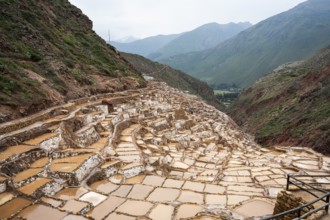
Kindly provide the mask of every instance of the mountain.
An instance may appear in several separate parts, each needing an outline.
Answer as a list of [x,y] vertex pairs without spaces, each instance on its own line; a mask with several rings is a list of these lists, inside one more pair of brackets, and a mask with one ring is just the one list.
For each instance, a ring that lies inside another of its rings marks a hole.
[[151,53],[161,48],[179,36],[179,34],[174,34],[172,35],[162,35],[154,36],[134,41],[130,43],[123,43],[112,41],[109,43],[112,45],[118,50],[122,52],[132,53],[137,54],[144,56],[146,56]]
[[120,43],[129,43],[133,42],[137,40],[138,40],[140,39],[133,36],[127,36],[125,37],[124,37],[115,41],[115,42]]
[[0,122],[16,118],[30,114],[45,108],[63,103],[68,100],[100,93],[110,92],[127,88],[136,88],[146,84],[139,73],[110,46],[92,30],[92,22],[81,11],[66,0],[43,1],[15,0],[10,1],[0,0],[0,24]]
[[143,57],[143,56],[132,54],[126,53],[122,53],[123,57],[127,59],[137,70],[146,75],[151,76],[158,80],[165,82],[172,87],[177,88],[183,91],[188,91],[191,93],[199,96],[211,105],[212,105],[219,109],[224,109],[225,107],[217,101],[212,89],[205,83],[186,74],[180,71],[174,69],[166,65],[161,64],[157,62],[152,61]]
[[179,54],[186,53],[194,51],[199,51],[207,49],[214,47],[220,43],[232,37],[251,26],[250,22],[245,22],[243,23],[232,23],[224,24],[212,23],[206,24],[195,29],[191,31],[184,33],[157,51],[147,56],[149,58],[157,60],[171,56]]
[[234,37],[226,41],[211,49],[199,52],[187,53],[160,60],[161,62],[192,75],[209,83],[218,84],[224,83],[231,84],[235,83],[243,88],[253,84],[258,79],[271,70],[284,63],[308,58],[310,56],[322,48],[330,44],[330,7],[329,0],[309,0],[288,11],[277,15],[263,21],[240,33]]
[[261,79],[251,87],[244,91],[238,99],[229,109],[230,114],[236,122],[244,127],[249,132],[255,135],[256,140],[263,145],[284,145],[289,146],[298,145],[311,147],[318,151],[326,154],[330,154],[330,57],[330,45],[311,58],[301,63],[293,63],[279,67],[270,74]]

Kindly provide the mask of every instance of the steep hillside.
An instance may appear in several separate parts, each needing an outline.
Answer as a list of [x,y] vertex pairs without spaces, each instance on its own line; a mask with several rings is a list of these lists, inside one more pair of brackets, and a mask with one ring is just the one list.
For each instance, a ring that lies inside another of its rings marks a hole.
[[172,87],[177,88],[184,91],[188,91],[201,97],[207,102],[212,105],[220,109],[224,109],[225,107],[219,103],[214,95],[213,91],[206,83],[192,77],[180,71],[173,69],[170,67],[147,59],[141,56],[133,54],[123,53],[122,54],[138,71],[154,78],[165,82]]
[[190,53],[161,60],[160,62],[164,63],[190,74],[209,83],[217,84],[226,83],[230,84],[234,83],[243,88],[252,84],[259,78],[279,65],[288,62],[305,59],[326,46],[330,44],[330,7],[329,0],[309,0],[288,11],[272,17],[257,24],[234,37],[220,44],[214,48],[206,51]]
[[195,29],[191,31],[185,33],[173,40],[157,51],[147,56],[149,58],[157,60],[171,56],[184,53],[195,51],[199,51],[207,49],[214,47],[220,43],[234,36],[240,32],[251,26],[251,24],[247,22],[244,23],[234,23],[222,24],[214,23],[206,24]]
[[162,35],[154,36],[134,41],[130,43],[121,43],[113,41],[109,43],[114,46],[118,50],[122,52],[132,53],[137,54],[144,56],[146,56],[161,48],[179,36],[181,36],[178,34],[175,34],[171,35]]
[[290,146],[295,145],[309,146],[322,153],[330,154],[330,53],[330,46],[329,46],[310,59],[302,63],[298,64],[284,65],[260,80],[254,85],[243,93],[229,110],[231,116],[235,119],[238,124],[243,125],[246,130],[254,134],[258,142],[265,145],[282,144]]
[[141,76],[137,74],[134,68],[116,52],[114,48],[107,45],[92,29],[92,23],[80,10],[73,6],[66,0],[55,0],[49,1],[33,0],[0,0],[0,24],[0,122],[30,114],[50,106],[62,103],[67,100],[86,96],[98,93],[102,93],[142,86],[144,82]]

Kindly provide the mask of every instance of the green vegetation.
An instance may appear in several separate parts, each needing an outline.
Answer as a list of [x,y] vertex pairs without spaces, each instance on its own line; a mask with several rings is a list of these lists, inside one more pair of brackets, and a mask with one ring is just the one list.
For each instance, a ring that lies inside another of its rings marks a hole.
[[11,94],[16,92],[18,88],[19,87],[17,83],[10,78],[4,75],[0,75],[0,88],[1,93],[3,93],[7,95],[11,95]]
[[330,5],[328,0],[309,0],[288,11],[272,17],[257,24],[215,47],[208,50],[183,54],[159,60],[163,63],[185,72],[208,83],[217,84],[225,83],[229,84],[236,83],[240,88],[245,88],[251,85],[261,77],[281,64],[293,61],[305,59],[324,47],[330,44]]
[[38,90],[40,84],[35,80],[26,77],[25,73],[19,71],[19,68],[11,61],[0,58],[0,103],[11,106],[17,106],[30,103],[35,104],[39,102],[45,97],[44,93]]
[[151,76],[158,80],[164,81],[169,85],[175,88],[177,88],[183,91],[188,91],[191,93],[199,96],[207,102],[212,105],[220,109],[224,109],[225,107],[217,101],[216,97],[214,96],[213,91],[206,83],[192,77],[180,71],[173,69],[168,66],[160,64],[161,63],[154,62],[143,57],[138,55],[123,53],[123,55],[126,59],[132,63],[137,70],[149,76]]
[[142,77],[116,52],[114,48],[106,44],[92,29],[92,22],[77,8],[71,5],[68,0],[39,1],[21,0],[6,1],[0,0],[1,13],[0,22],[0,36],[1,42],[0,47],[0,105],[11,106],[14,113],[20,109],[41,109],[52,103],[58,103],[68,99],[76,98],[93,93],[111,91],[113,90],[105,85],[101,86],[106,80],[115,77],[130,76],[142,81]]
[[330,47],[328,47],[298,66],[288,66],[272,73],[264,77],[251,87],[244,91],[228,110],[237,123],[247,128],[250,133],[254,134],[257,141],[264,145],[280,144],[309,146],[323,153],[330,154],[330,150],[328,147],[330,143],[330,104],[329,100],[330,94]]
[[223,90],[214,90],[214,94],[219,102],[220,102],[227,106],[227,107],[231,105],[233,101],[237,99],[240,93],[240,89],[231,88],[233,89]]

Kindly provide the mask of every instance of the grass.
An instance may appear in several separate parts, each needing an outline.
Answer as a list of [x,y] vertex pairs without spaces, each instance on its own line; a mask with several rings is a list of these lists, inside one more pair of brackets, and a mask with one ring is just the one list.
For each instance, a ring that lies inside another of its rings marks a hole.
[[18,91],[19,85],[12,79],[4,75],[0,75],[0,92],[8,95],[12,95],[14,93]]
[[218,101],[224,104],[224,105],[228,107],[229,106],[237,99],[240,93],[240,89],[234,88],[230,88],[232,89],[220,90],[213,90],[214,94]]
[[[94,87],[96,82],[92,75],[97,74],[112,77],[118,77],[116,73],[120,72],[123,76],[133,76],[141,81],[141,76],[137,75],[118,54],[101,39],[92,29],[92,22],[75,7],[66,0],[40,1],[26,0],[22,1],[14,0],[9,3],[8,1],[0,0],[0,6],[2,13],[0,17],[0,37],[1,41],[0,64],[0,104],[15,107],[22,107],[27,108],[32,105],[44,107],[44,103],[56,102],[64,100],[54,100],[53,95],[47,95],[50,91],[43,91],[39,81],[32,79],[26,71],[30,71],[44,78],[42,82],[52,89],[57,91],[64,96],[63,99],[69,99],[96,91]],[[85,92],[78,94],[77,90]]]
[[330,48],[320,52],[297,67],[288,69],[268,75],[246,91],[244,91],[237,101],[229,109],[230,115],[240,124],[244,124],[260,143],[265,145],[277,143],[294,144],[298,145],[302,143],[306,146],[310,146],[321,152],[325,152],[330,154],[328,147],[330,130],[329,122],[330,116],[330,104],[329,100],[330,94],[330,76],[329,71],[330,61]]

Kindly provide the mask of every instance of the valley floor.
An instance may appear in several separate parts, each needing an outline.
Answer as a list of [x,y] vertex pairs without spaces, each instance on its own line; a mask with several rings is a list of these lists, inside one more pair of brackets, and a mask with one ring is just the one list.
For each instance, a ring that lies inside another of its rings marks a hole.
[[[0,125],[0,142],[2,146],[0,154],[0,218],[47,219],[176,219],[210,215],[209,219],[223,216],[234,219],[272,214],[277,194],[286,186],[286,173],[328,174],[330,169],[330,159],[309,149],[276,147],[265,149],[260,147],[247,135],[225,114],[206,104],[196,97],[179,91],[158,82],[150,82],[147,88],[111,94],[65,105],[26,119]],[[329,178],[319,178],[311,181],[320,182],[330,182]],[[23,126],[18,125],[24,121],[31,121]]]

